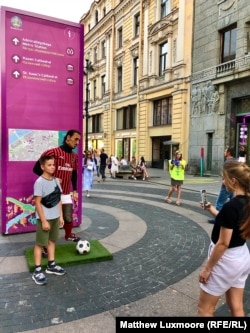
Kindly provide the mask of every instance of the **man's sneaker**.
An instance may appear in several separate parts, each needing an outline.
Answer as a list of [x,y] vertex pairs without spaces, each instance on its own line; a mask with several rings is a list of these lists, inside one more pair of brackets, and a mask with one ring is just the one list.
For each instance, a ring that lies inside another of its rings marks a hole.
[[47,249],[46,247],[42,247],[42,257],[44,258],[48,258],[48,254]]
[[73,233],[67,238],[66,237],[64,238],[68,241],[78,242],[81,238],[77,236]]
[[35,282],[36,284],[41,285],[45,285],[47,282],[47,280],[44,274],[45,273],[39,272],[37,272],[35,271],[32,276],[32,278]]
[[213,224],[215,223],[215,219],[210,219],[209,218],[208,223]]
[[46,273],[51,274],[59,275],[63,275],[67,272],[60,266],[56,265],[50,265],[52,266],[47,266],[46,270],[45,271]]

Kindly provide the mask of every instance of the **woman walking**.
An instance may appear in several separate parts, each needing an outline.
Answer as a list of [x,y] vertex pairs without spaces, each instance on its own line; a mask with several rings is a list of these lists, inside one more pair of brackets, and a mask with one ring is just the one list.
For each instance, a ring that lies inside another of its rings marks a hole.
[[90,197],[90,190],[92,189],[93,183],[93,178],[94,172],[96,169],[96,167],[91,152],[88,151],[85,156],[84,161],[84,166],[83,164],[84,169],[83,176],[83,190],[86,191],[86,196],[89,197]]
[[117,174],[119,170],[118,169],[119,164],[118,160],[115,156],[111,156],[111,178],[115,179],[116,178],[116,174]]

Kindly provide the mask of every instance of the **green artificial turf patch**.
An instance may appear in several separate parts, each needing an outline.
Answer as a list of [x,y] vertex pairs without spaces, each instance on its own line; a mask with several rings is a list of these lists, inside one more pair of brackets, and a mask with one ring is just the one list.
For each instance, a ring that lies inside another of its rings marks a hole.
[[[89,241],[90,245],[90,252],[86,254],[78,254],[76,250],[76,244],[78,243],[74,243],[60,244],[56,245],[55,262],[62,267],[75,265],[99,261],[112,260],[113,256],[99,241],[95,240]],[[25,255],[27,262],[28,267],[30,272],[34,271],[35,267],[34,262],[33,248],[27,248],[25,251]],[[47,258],[42,258],[42,267],[45,269],[47,265]]]

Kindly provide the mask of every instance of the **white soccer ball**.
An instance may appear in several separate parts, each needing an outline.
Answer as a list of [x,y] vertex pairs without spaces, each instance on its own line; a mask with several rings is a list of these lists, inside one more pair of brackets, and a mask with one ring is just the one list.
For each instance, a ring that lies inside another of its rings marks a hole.
[[80,254],[87,254],[90,250],[90,243],[86,240],[79,240],[77,243],[76,247],[76,251]]

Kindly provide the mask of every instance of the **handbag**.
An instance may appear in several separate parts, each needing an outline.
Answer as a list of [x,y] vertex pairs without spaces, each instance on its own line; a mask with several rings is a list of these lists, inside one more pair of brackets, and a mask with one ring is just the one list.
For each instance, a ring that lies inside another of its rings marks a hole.
[[61,191],[59,187],[56,182],[56,185],[54,189],[54,191],[47,195],[42,198],[41,201],[42,205],[43,205],[47,208],[51,208],[55,206],[60,202],[61,198]]

